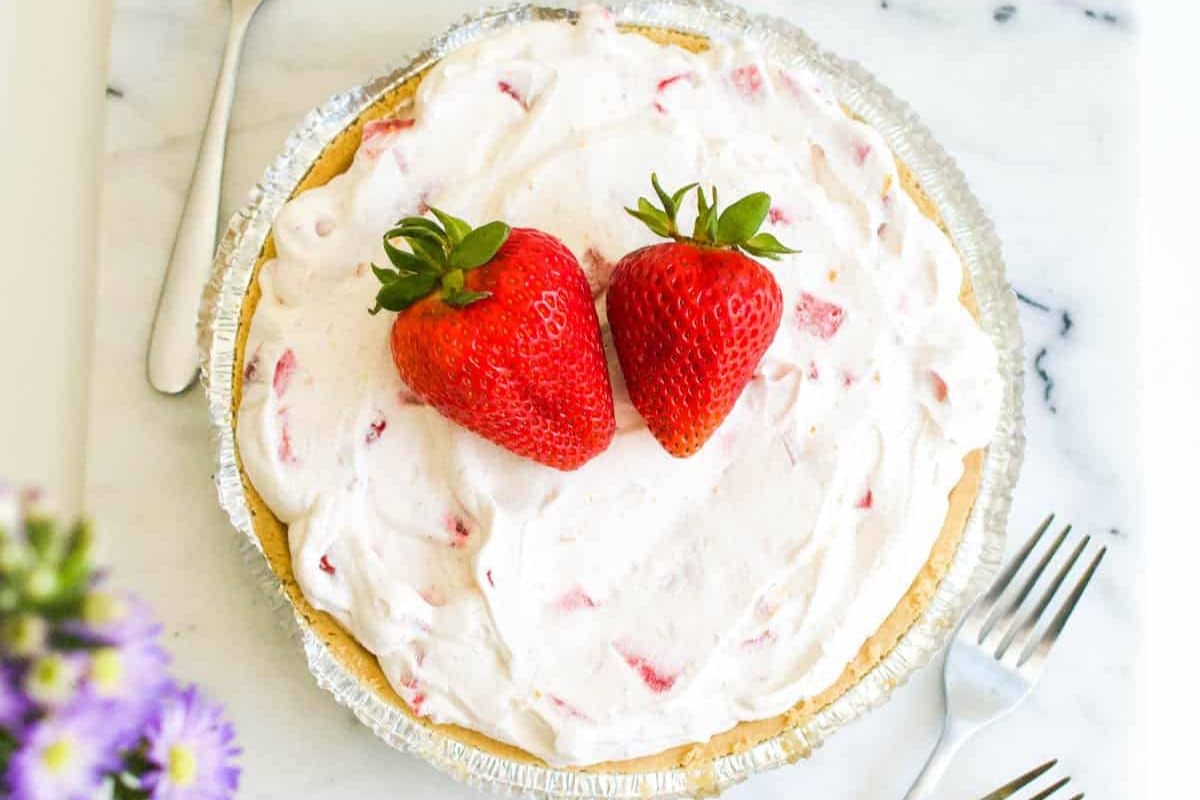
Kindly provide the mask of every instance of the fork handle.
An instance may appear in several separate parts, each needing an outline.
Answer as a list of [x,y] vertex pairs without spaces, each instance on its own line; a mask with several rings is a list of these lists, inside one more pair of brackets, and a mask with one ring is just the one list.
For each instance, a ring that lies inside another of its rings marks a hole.
[[948,719],[944,722],[942,732],[934,749],[927,760],[922,770],[904,797],[904,800],[924,800],[931,797],[954,756],[965,741],[976,732],[978,728]]

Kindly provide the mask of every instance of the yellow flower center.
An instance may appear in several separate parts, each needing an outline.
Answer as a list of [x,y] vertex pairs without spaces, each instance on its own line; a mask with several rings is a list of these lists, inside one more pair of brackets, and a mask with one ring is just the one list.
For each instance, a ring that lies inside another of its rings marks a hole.
[[123,675],[124,667],[117,648],[107,647],[94,651],[91,663],[91,677],[96,686],[106,695],[114,691],[119,687]]
[[40,702],[52,702],[66,699],[72,691],[74,682],[67,664],[58,654],[50,654],[41,657],[33,664],[30,674],[27,678],[27,689],[31,697]]
[[172,783],[178,787],[185,788],[191,784],[195,779],[197,771],[197,765],[195,757],[190,749],[182,745],[177,744],[170,747],[168,754],[168,776]]
[[47,769],[54,773],[60,773],[68,765],[72,751],[70,739],[62,738],[51,744],[42,751],[42,760]]
[[85,621],[92,624],[103,624],[121,618],[125,612],[123,604],[119,599],[109,594],[98,592],[94,592],[86,596],[83,604],[82,615]]

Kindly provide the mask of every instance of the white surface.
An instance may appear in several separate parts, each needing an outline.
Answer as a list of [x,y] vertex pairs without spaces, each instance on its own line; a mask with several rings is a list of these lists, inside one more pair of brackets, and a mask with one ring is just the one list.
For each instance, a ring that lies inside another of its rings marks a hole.
[[1171,5],[1172,15],[1163,2],[1145,18],[1144,35],[1154,45],[1139,48],[1140,118],[1138,162],[1140,172],[1138,258],[1142,283],[1141,353],[1143,400],[1140,429],[1144,530],[1154,532],[1143,551],[1145,570],[1154,580],[1144,580],[1142,644],[1144,656],[1139,661],[1138,735],[1142,743],[1141,763],[1145,765],[1139,798],[1182,797],[1196,789],[1184,775],[1193,761],[1192,731],[1199,704],[1194,696],[1182,698],[1176,687],[1190,685],[1195,671],[1190,659],[1181,656],[1183,648],[1195,646],[1178,632],[1189,626],[1193,607],[1179,601],[1179,588],[1195,580],[1195,566],[1200,560],[1200,538],[1180,531],[1194,530],[1194,474],[1191,459],[1200,448],[1200,424],[1194,410],[1200,406],[1200,379],[1196,367],[1200,328],[1194,300],[1200,293],[1200,276],[1196,269],[1193,217],[1186,199],[1191,187],[1200,185],[1200,161],[1178,157],[1194,144],[1200,125],[1200,105],[1173,102],[1172,90],[1196,58],[1193,32],[1200,23],[1200,7]]
[[[1041,364],[1055,380],[1052,415],[1032,371],[1027,395],[1030,443],[1011,528],[1017,542],[1050,507],[1112,545],[1111,557],[1059,646],[1044,683],[1026,706],[969,745],[949,774],[943,797],[975,797],[1043,759],[1057,755],[1082,788],[1099,796],[1130,797],[1126,735],[1131,722],[1136,537],[1134,315],[1131,128],[1133,27],[1120,7],[1118,25],[1088,18],[1077,4],[1044,0],[1022,3],[1007,24],[995,22],[988,2],[893,0],[887,5],[775,0],[750,5],[791,15],[829,48],[861,61],[910,102],[959,161],[999,228],[1016,288],[1053,308],[1048,313],[1023,305],[1030,361],[1045,347]],[[116,3],[110,80],[126,97],[110,99],[85,491],[118,582],[138,587],[164,617],[179,670],[227,702],[246,749],[245,797],[474,797],[414,758],[388,750],[312,684],[298,651],[275,623],[268,600],[251,584],[208,481],[212,453],[200,394],[174,400],[157,397],[142,380],[145,336],[196,147],[224,32],[221,2]],[[226,206],[237,204],[302,113],[336,90],[382,70],[473,5],[450,1],[419,9],[382,0],[312,3],[276,1],[265,6],[249,36],[227,167]],[[899,796],[934,740],[938,671],[930,667],[883,708],[838,734],[808,762],[756,779],[727,795],[736,798],[885,798]],[[1066,337],[1059,335],[1065,308],[1075,323]]]

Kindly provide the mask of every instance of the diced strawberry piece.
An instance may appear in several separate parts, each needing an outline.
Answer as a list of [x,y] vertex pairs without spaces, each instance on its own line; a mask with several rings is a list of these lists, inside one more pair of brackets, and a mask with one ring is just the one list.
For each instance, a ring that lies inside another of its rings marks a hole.
[[757,636],[742,642],[743,647],[749,649],[756,649],[768,644],[773,643],[776,639],[775,634],[769,628]]
[[858,501],[854,507],[858,509],[870,509],[873,505],[873,492],[869,487],[863,496]]
[[575,587],[563,595],[556,604],[558,609],[564,612],[570,612],[588,608],[593,608],[597,606],[595,602],[581,587]]
[[828,339],[837,333],[844,320],[845,313],[843,308],[833,303],[821,299],[807,292],[802,292],[799,300],[796,306],[797,322],[800,328],[822,339]]
[[772,224],[790,224],[791,220],[785,211],[781,208],[773,206],[769,209],[768,216],[768,221]]
[[948,387],[944,380],[935,372],[931,372],[930,374],[933,385],[934,397],[939,402],[945,402],[948,396]]
[[586,720],[589,718],[575,707],[555,695],[549,695],[548,697],[554,705],[565,713],[570,717]]
[[243,375],[244,382],[252,382],[257,378],[259,359],[259,353],[257,349],[253,356],[245,363]]
[[364,156],[373,159],[378,157],[383,149],[380,140],[389,135],[411,127],[415,124],[415,119],[411,118],[399,119],[386,119],[372,120],[364,126],[362,137],[361,150]]
[[367,433],[365,437],[365,442],[369,445],[379,440],[382,434],[387,428],[387,420],[379,413],[375,419],[371,422]]
[[456,549],[460,549],[466,546],[470,535],[470,529],[462,518],[456,515],[452,514],[447,516],[447,528],[451,536],[451,541],[450,546]]
[[401,686],[407,691],[403,692],[406,701],[415,714],[421,715],[421,709],[427,697],[419,689],[419,684],[415,678],[410,677],[401,681]]
[[858,166],[863,166],[872,149],[870,145],[865,143],[856,145],[854,149],[855,153],[855,161]]
[[367,122],[364,127],[362,138],[364,143],[374,140],[382,136],[410,128],[415,124],[415,118],[389,118],[387,119],[378,119]]
[[595,247],[589,247],[584,254],[583,260],[587,271],[588,281],[594,296],[603,290],[609,283],[616,264],[608,259]]
[[507,95],[517,102],[524,110],[528,110],[529,106],[526,99],[515,89],[511,83],[502,80],[498,82],[498,90]]
[[843,372],[842,377],[842,383],[843,387],[848,388],[854,385],[858,381],[858,377],[852,373],[848,372]]
[[678,679],[679,675],[665,672],[658,668],[643,656],[631,651],[622,644],[616,643],[615,647],[627,665],[636,671],[646,686],[656,693],[664,693],[670,690]]
[[656,86],[656,91],[661,92],[681,80],[692,77],[692,72],[684,72],[661,79]]
[[320,569],[328,574],[332,575],[336,574],[336,569],[329,560],[328,555],[321,555],[318,565]]
[[289,386],[296,368],[296,359],[293,351],[289,347],[282,355],[276,363],[273,378],[273,388],[277,397],[283,397]]
[[735,68],[731,73],[732,83],[739,93],[748,99],[753,98],[761,91],[763,84],[763,77],[757,65],[751,64]]
[[297,459],[294,452],[290,433],[290,429],[286,419],[284,419],[281,426],[281,433],[278,454],[280,460],[284,463],[295,463]]

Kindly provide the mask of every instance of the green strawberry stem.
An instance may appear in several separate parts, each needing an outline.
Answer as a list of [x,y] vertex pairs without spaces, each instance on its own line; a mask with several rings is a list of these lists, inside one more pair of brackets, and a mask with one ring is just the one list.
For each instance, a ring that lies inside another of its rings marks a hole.
[[[382,285],[376,296],[376,305],[368,311],[373,315],[384,309],[399,312],[439,290],[443,301],[457,309],[491,296],[490,292],[473,291],[465,288],[465,274],[490,262],[507,239],[511,229],[505,222],[493,221],[474,229],[465,221],[435,208],[430,208],[436,220],[414,216],[401,219],[383,235],[383,247],[393,267],[389,269],[372,264],[372,270]],[[404,239],[411,251],[400,250],[392,242],[396,239]]]
[[[710,202],[698,183],[691,183],[670,194],[661,187],[656,174],[651,175],[651,184],[661,204],[661,209],[643,196],[638,199],[637,209],[624,209],[631,215],[641,221],[657,235],[707,247],[725,248],[743,251],[754,256],[777,260],[780,255],[799,252],[780,243],[772,234],[758,231],[770,211],[770,196],[762,192],[752,193],[738,200],[718,214],[717,188],[712,186]],[[680,233],[676,219],[682,201],[693,188],[697,188],[697,216],[690,237]]]

